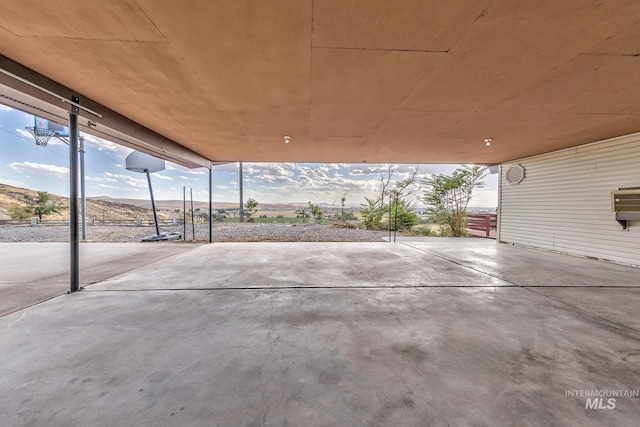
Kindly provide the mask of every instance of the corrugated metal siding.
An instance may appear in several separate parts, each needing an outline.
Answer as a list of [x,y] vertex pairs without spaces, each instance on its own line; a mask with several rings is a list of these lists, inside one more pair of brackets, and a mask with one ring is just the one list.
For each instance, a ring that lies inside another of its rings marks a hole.
[[[506,163],[501,166],[501,175],[499,241],[578,255],[588,256],[640,266],[640,222],[632,222],[626,231],[616,221],[610,205],[610,192],[622,187],[640,187],[640,133]],[[526,168],[526,176],[520,184],[514,185],[505,180],[508,169],[518,163]]]

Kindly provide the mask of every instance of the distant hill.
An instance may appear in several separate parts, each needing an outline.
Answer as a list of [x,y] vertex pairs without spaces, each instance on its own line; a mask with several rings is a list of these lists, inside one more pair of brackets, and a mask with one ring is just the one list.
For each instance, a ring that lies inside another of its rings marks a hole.
[[[147,207],[115,201],[103,200],[94,200],[87,197],[86,204],[86,212],[87,218],[94,218],[98,220],[128,220],[138,218],[151,221],[153,220],[153,214],[148,201]],[[0,219],[10,219],[9,212],[9,207],[14,204],[24,206],[25,204],[25,197],[37,197],[37,191],[33,190],[14,187],[0,183]],[[66,208],[62,213],[53,215],[46,216],[45,219],[62,220],[68,220],[69,216],[69,212]],[[61,203],[67,207],[69,204],[69,198],[51,194],[50,199],[52,202]],[[170,218],[170,213],[164,212],[158,212],[159,218]]]
[[[105,196],[87,197],[86,201],[87,213],[87,218],[94,218],[98,220],[128,220],[137,218],[152,221],[153,217],[150,200],[121,198],[113,198]],[[12,204],[25,205],[25,196],[32,197],[37,196],[37,191],[33,190],[14,187],[4,184],[0,184],[0,219],[10,219],[8,212],[9,208]],[[300,208],[308,208],[308,202],[269,204],[259,202],[257,215],[266,215],[273,217],[280,215],[287,217],[295,217],[295,211]],[[182,214],[183,200],[155,200],[159,218],[164,218],[168,219]],[[214,211],[223,209],[235,216],[239,208],[239,203],[219,202],[212,203]],[[208,212],[208,202],[194,201],[193,206],[195,212]],[[69,218],[68,208],[60,214],[47,216],[46,219],[54,219],[65,220]],[[68,198],[52,194],[50,200],[69,206]],[[334,206],[324,203],[319,204],[324,210],[335,212],[339,210],[339,206]],[[190,201],[187,201],[187,211],[190,212]]]
[[[281,203],[277,204],[261,203],[258,200],[258,215],[263,214],[270,216],[282,215],[287,216],[295,216],[294,213],[298,208],[308,208],[308,202]],[[119,198],[113,198],[104,196],[98,197],[89,197],[90,200],[124,204],[143,207],[151,205],[150,200]],[[178,210],[182,213],[183,204],[183,200],[155,200],[157,211],[174,212]],[[223,202],[213,202],[212,205],[214,211],[221,209],[228,211],[239,211],[239,203]],[[208,212],[208,202],[198,201],[194,201],[193,206],[195,211]],[[332,206],[326,203],[317,203],[322,209],[329,211],[334,211],[339,210],[339,206]],[[187,199],[187,212],[190,208],[190,201]]]

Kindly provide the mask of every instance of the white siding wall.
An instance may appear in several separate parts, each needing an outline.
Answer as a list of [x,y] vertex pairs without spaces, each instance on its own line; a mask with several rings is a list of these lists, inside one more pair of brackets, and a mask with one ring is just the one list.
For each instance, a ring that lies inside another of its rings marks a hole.
[[[627,230],[623,230],[616,220],[610,204],[610,192],[622,187],[640,187],[640,133],[630,135],[506,163],[501,166],[500,216],[499,241],[566,253],[588,256],[640,266],[640,222],[630,222]],[[510,167],[519,164],[526,168],[526,176],[520,184],[513,185],[506,181],[506,174]]]

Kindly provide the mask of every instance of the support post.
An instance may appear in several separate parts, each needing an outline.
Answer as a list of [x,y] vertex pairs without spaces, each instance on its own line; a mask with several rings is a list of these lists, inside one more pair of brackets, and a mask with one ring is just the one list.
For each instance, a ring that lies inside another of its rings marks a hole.
[[86,242],[86,205],[85,182],[85,160],[84,137],[79,137],[79,145],[80,167],[80,177],[81,199],[81,212],[82,240]]
[[243,163],[239,161],[239,193],[240,201],[239,212],[240,222],[244,222],[243,196]]
[[388,239],[390,243],[391,241],[391,211],[392,207],[391,202],[391,195],[389,198],[389,203],[388,222]]
[[394,225],[394,242],[396,242],[397,226],[397,221],[398,203],[398,195],[396,192],[395,197],[395,206]]
[[[69,116],[69,131],[70,135],[69,150],[69,162],[70,184],[69,205],[70,221],[70,294],[79,290],[79,250],[78,215],[78,121],[79,107],[73,104]],[[77,104],[79,103],[79,98],[73,96],[72,101]]]
[[212,241],[212,217],[213,219],[212,210],[212,197],[213,169],[213,164],[209,169],[209,242],[211,245]]
[[159,236],[160,234],[157,215],[155,204],[150,177],[150,174],[148,170],[145,170],[149,187],[150,194],[154,219],[155,226],[156,230],[156,235]]
[[487,239],[489,237],[490,237],[491,216],[490,215],[486,215],[485,218],[485,229]]
[[186,222],[187,218],[186,213],[186,188],[187,187],[183,186],[183,241],[186,241]]
[[192,233],[192,241],[195,241],[195,229],[194,212],[193,199],[192,192],[192,188],[190,188],[190,195],[191,213]]

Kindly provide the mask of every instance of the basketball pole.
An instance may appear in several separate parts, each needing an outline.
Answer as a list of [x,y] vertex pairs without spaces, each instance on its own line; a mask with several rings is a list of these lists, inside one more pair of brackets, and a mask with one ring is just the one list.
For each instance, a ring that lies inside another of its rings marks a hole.
[[[72,105],[69,117],[69,132],[70,136],[69,149],[70,190],[69,199],[70,225],[70,293],[73,293],[79,290],[79,250],[78,215],[78,121],[79,107],[76,105]],[[75,104],[79,104],[79,98],[73,96],[72,100]]]
[[159,236],[160,234],[157,215],[154,197],[152,187],[149,170],[145,169],[146,176],[147,178],[152,206],[153,213],[154,217],[154,221],[156,232],[156,236]]

